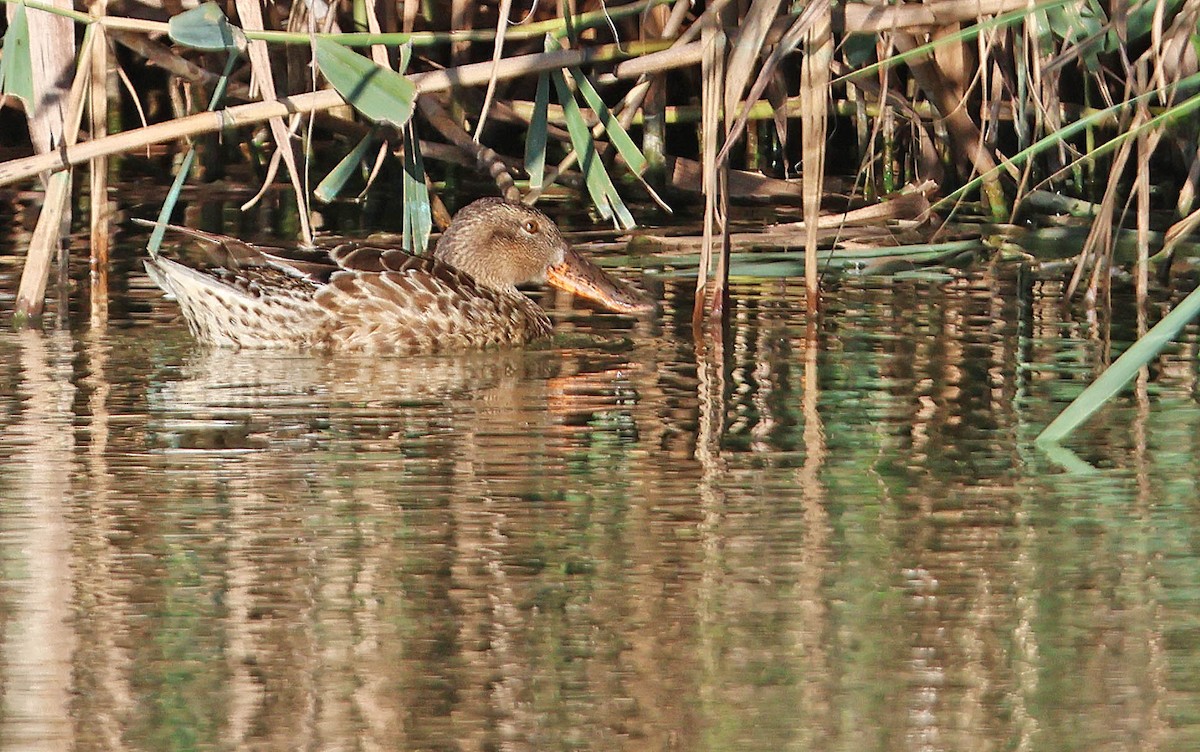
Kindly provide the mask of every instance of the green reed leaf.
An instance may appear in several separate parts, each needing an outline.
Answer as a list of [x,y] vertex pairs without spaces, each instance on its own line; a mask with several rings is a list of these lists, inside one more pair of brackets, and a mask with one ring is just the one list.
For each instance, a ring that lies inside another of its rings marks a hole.
[[239,52],[245,49],[247,39],[240,28],[230,23],[220,6],[214,2],[207,2],[199,6],[170,18],[168,25],[170,37],[175,43],[201,50]]
[[1157,324],[1136,342],[1113,363],[1040,433],[1036,440],[1037,444],[1055,444],[1064,439],[1130,382],[1142,367],[1148,364],[1194,318],[1200,313],[1200,288],[1193,291]]
[[410,63],[413,46],[411,41],[399,46],[399,57],[397,69],[402,75],[406,71]]
[[25,4],[17,4],[0,48],[0,93],[17,97],[23,101],[27,109],[32,109],[34,102],[33,75],[28,24]]
[[415,253],[423,253],[427,246],[432,228],[432,215],[429,194],[419,142],[414,125],[410,120],[404,130],[404,174],[403,187],[404,193],[403,246],[405,250]]
[[527,133],[525,155],[525,168],[529,176],[530,189],[539,191],[544,185],[547,136],[548,127],[549,77],[546,72],[539,75],[535,95],[533,112],[530,119],[530,125]]
[[572,144],[579,157],[579,162],[589,194],[601,216],[606,219],[614,219],[621,229],[630,229],[637,225],[630,212],[623,202],[596,151],[590,131],[561,71],[556,70],[550,73],[558,95]]
[[[166,228],[183,187],[195,161],[196,151],[194,145],[188,151],[176,175],[160,210],[152,234],[146,246],[151,258],[157,257]],[[215,88],[208,107],[209,112],[215,111],[222,103],[228,82],[239,56],[237,49],[231,49],[223,72]]]
[[632,171],[639,174],[645,169],[646,158],[616,117],[611,112],[591,82],[578,67],[573,67],[569,69],[579,91],[588,105],[596,114],[613,145]]
[[[646,160],[643,154],[616,117],[612,113],[592,83],[579,67],[571,67],[569,70],[580,94],[596,115],[612,143],[631,170],[636,174],[641,174],[645,168]],[[545,41],[545,51],[557,51],[563,49],[558,41],[548,35]]]
[[403,75],[374,63],[369,59],[330,39],[318,37],[314,41],[316,63],[324,76],[346,101],[371,120],[402,128],[412,116],[417,92],[415,85]]
[[340,194],[351,177],[355,174],[370,148],[378,142],[378,135],[373,128],[326,176],[320,183],[313,192],[313,196],[319,201],[327,203],[333,200]]
[[196,152],[195,147],[190,147],[182,162],[170,189],[160,209],[152,232],[147,244],[147,250],[152,258],[157,257],[173,210],[176,205],[183,186],[194,164]]

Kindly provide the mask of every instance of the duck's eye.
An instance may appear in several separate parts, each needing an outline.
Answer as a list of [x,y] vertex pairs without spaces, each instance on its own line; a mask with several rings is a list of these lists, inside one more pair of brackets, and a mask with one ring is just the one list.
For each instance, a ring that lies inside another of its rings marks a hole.
[[530,234],[536,234],[540,229],[537,221],[532,219],[527,219],[522,226],[524,231]]

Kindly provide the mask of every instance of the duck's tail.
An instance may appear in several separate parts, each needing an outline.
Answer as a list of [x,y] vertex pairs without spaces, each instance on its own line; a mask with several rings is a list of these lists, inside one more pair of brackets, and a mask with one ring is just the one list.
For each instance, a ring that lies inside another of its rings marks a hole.
[[178,302],[191,331],[198,340],[215,346],[253,348],[284,348],[320,345],[318,338],[324,311],[311,299],[316,285],[273,270],[200,271],[160,256],[145,260],[145,268],[152,281]]

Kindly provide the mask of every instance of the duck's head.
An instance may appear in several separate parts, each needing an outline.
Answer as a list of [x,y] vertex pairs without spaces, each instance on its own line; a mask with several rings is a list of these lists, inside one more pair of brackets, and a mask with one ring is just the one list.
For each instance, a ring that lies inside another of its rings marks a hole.
[[544,282],[594,301],[614,311],[626,313],[645,312],[653,307],[644,299],[572,249],[552,220],[536,208],[498,198],[482,198],[461,209],[435,247],[434,257],[469,274],[481,285],[509,292],[521,283]]

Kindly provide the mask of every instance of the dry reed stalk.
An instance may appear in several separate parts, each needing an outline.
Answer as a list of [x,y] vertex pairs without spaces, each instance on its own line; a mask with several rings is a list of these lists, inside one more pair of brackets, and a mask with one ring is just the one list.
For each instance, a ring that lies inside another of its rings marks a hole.
[[116,16],[106,16],[95,20],[109,31],[118,31],[148,35],[169,36],[169,23]]
[[[502,58],[506,31],[509,23],[509,16],[511,12],[512,0],[500,0],[497,23],[496,36],[494,41],[492,58],[493,72]],[[480,110],[473,140],[478,143],[487,120],[489,110],[495,95],[497,80],[494,75],[488,79],[484,100]]]
[[[1139,308],[1144,306],[1148,289],[1149,263],[1150,191],[1149,167],[1151,158],[1163,136],[1161,129],[1140,133],[1135,141],[1124,140],[1114,156],[1110,170],[1110,179],[1066,291],[1066,297],[1073,297],[1087,264],[1093,264],[1088,293],[1094,297],[1103,271],[1110,263],[1114,240],[1114,217],[1121,176],[1136,143],[1138,158],[1131,199],[1136,199],[1137,253],[1136,282]],[[1165,74],[1161,69],[1167,59],[1160,47],[1166,45],[1166,37],[1155,35],[1157,46],[1153,46],[1130,65],[1127,74],[1127,94],[1139,97],[1172,78],[1161,97],[1168,106],[1173,102],[1175,92],[1171,84],[1180,77],[1178,68]],[[1148,99],[1140,98],[1126,131],[1137,129],[1153,118]],[[1177,234],[1192,224],[1186,219],[1171,228],[1167,236],[1166,245],[1160,255],[1170,256],[1170,250],[1182,236]],[[1154,63],[1154,73],[1150,72],[1150,63]]]
[[[1138,157],[1133,189],[1137,199],[1136,210],[1136,246],[1135,291],[1137,310],[1137,331],[1139,339],[1148,330],[1147,315],[1149,268],[1150,196],[1149,162],[1158,140],[1159,133],[1143,132],[1136,139]],[[1154,55],[1154,47],[1134,63],[1134,73],[1138,94],[1149,89],[1149,61],[1146,55]],[[1139,101],[1135,122],[1144,122],[1150,119],[1147,100]]]
[[[23,158],[0,163],[0,185],[12,183],[46,171],[77,164],[99,155],[123,153],[154,143],[188,137],[261,122],[271,117],[324,110],[344,106],[345,102],[335,90],[329,89],[269,101],[240,105],[214,112],[205,112],[116,134],[44,155]],[[606,45],[601,47],[530,54],[506,59],[496,69],[496,77],[508,79],[552,69],[612,60],[622,54],[615,46]],[[485,62],[466,65],[454,70],[441,70],[412,74],[410,78],[422,94],[484,84],[492,74],[492,63]],[[700,47],[699,43],[685,46],[673,55],[660,60],[660,67],[685,67],[698,61]],[[643,71],[624,68],[625,63],[618,63],[613,72],[620,78],[634,78]]]
[[[802,13],[797,15],[763,63],[748,96],[746,105],[731,122],[726,135],[726,142],[717,160],[724,161],[733,145],[739,140],[748,122],[748,112],[750,103],[759,100],[777,79],[775,73],[785,58],[802,45],[813,23],[820,23],[820,17],[827,14],[829,4],[823,0],[818,0],[807,5]],[[819,107],[824,109],[827,95],[823,97]],[[828,89],[828,73],[825,73],[826,87]],[[832,62],[831,55],[828,62]],[[733,114],[728,112],[727,117]]]
[[[52,259],[60,245],[63,232],[69,224],[69,206],[71,170],[63,169],[51,175],[48,180],[42,209],[28,248],[16,299],[14,318],[19,323],[40,316],[43,309],[46,289]],[[77,141],[83,110],[83,104],[92,68],[88,62],[97,35],[90,29],[85,34],[80,65],[67,98],[67,107],[62,126],[63,149]],[[55,152],[41,157],[54,156],[59,152]]]
[[[1177,57],[1183,47],[1190,44],[1191,29],[1195,29],[1195,21],[1200,15],[1200,2],[1189,0],[1188,11],[1179,15],[1186,16],[1190,26],[1179,26],[1180,18],[1176,18],[1176,24],[1166,34],[1162,33],[1162,5],[1157,6],[1151,46],[1138,60],[1135,68],[1139,93],[1147,91],[1153,86],[1166,92],[1162,99],[1167,106],[1174,103],[1176,91],[1174,86],[1183,73]],[[1139,156],[1135,188],[1138,195],[1137,218],[1138,242],[1137,276],[1136,280],[1139,311],[1139,337],[1145,333],[1145,313],[1147,300],[1149,269],[1150,197],[1150,161],[1164,134],[1164,130],[1160,128],[1140,133],[1137,139]],[[1138,118],[1143,122],[1151,119],[1149,99],[1139,101]]]
[[[32,82],[35,101],[25,103],[30,139],[36,152],[45,153],[57,148],[63,141],[65,115],[61,98],[65,81],[70,79],[75,60],[75,28],[71,18],[38,8],[53,8],[60,11],[72,9],[70,0],[53,0],[43,4],[27,3],[26,19],[28,27],[29,54],[32,62]],[[10,3],[6,8],[9,19],[19,6]]]
[[[90,161],[90,294],[89,298],[90,322],[93,327],[101,326],[107,321],[108,303],[108,282],[110,239],[109,205],[107,193],[108,183],[107,177],[108,159],[103,155]],[[97,27],[90,49],[90,91],[88,96],[91,138],[103,138],[107,132],[108,102],[107,82],[108,76],[108,43],[107,34],[103,27]],[[96,0],[91,7],[92,16],[102,17],[106,14],[107,0]]]
[[0,163],[0,186],[28,178],[46,170],[56,170],[86,162],[98,156],[124,153],[155,143],[184,138],[263,121],[271,117],[327,109],[345,105],[344,100],[332,89],[277,100],[240,105],[214,112],[203,112],[89,141],[48,154],[32,156]]
[[[767,34],[779,8],[779,0],[753,0],[748,10],[743,14],[737,29],[737,37],[726,64],[723,104],[727,122],[732,122],[734,115],[742,113],[741,100],[763,50]],[[725,151],[729,148],[730,142],[726,140]]]
[[[272,160],[272,168],[281,157],[287,169],[297,203],[297,210],[302,238],[305,245],[311,245],[313,239],[308,200],[292,145],[290,128],[284,123],[283,118],[278,116],[267,119],[276,147]],[[248,40],[247,48],[253,76],[252,87],[263,100],[279,99],[266,42],[259,40]],[[261,31],[265,29],[259,0],[235,0],[239,16],[245,29],[249,31]],[[268,171],[267,183],[271,182],[273,169]]]
[[69,206],[71,175],[70,170],[62,170],[51,175],[47,182],[42,209],[28,248],[14,309],[14,321],[19,325],[28,320],[36,318],[43,312],[45,294],[52,260],[60,245]]
[[1194,206],[1198,187],[1200,187],[1200,143],[1193,150],[1187,175],[1180,189],[1180,193],[1176,202],[1176,211],[1178,215],[1185,216],[1192,212],[1192,207]]
[[403,13],[402,17],[403,31],[407,33],[412,31],[415,25],[415,21],[419,13],[421,4],[420,0],[403,0]]
[[900,30],[937,29],[946,25],[1005,13],[1030,7],[1031,0],[936,0],[924,3],[904,3],[897,5],[883,5],[871,3],[846,3],[842,9],[843,26],[835,30],[850,33],[876,33]]
[[1173,224],[1165,233],[1164,246],[1156,256],[1169,262],[1179,242],[1186,238],[1200,227],[1200,209],[1196,209],[1187,216]]
[[[701,63],[702,49],[701,43],[692,41],[687,35],[683,35],[672,44],[668,49],[642,54],[632,59],[620,63],[608,74],[596,77],[599,84],[608,84],[623,79],[636,78],[670,69],[692,66]],[[636,51],[635,45],[630,44],[625,51],[632,53]]]
[[[697,341],[701,340],[702,322],[707,318],[709,299],[713,299],[713,310],[719,305],[720,295],[723,287],[719,278],[715,282],[711,281],[713,250],[718,221],[724,226],[724,215],[719,216],[719,193],[721,184],[717,159],[719,134],[723,131],[721,106],[723,91],[726,38],[724,30],[716,22],[706,22],[701,32],[702,58],[702,105],[704,110],[701,132],[701,148],[703,168],[702,184],[705,206],[703,229],[703,243],[697,276],[695,301],[693,311],[693,328],[697,335]],[[722,227],[722,237],[727,240],[728,235]]]
[[[985,204],[992,216],[998,220],[1007,219],[1006,201],[1003,186],[991,172],[998,164],[987,148],[983,135],[965,107],[964,102],[932,56],[925,55],[908,61],[909,69],[921,90],[934,104],[941,115],[958,165],[972,175],[985,175],[981,193]],[[910,34],[896,34],[894,38],[898,49],[907,53],[919,45]]]
[[[189,82],[213,85],[220,79],[219,75],[194,64],[174,53],[165,46],[143,38],[139,35],[124,31],[110,34],[114,40],[174,76]],[[364,137],[369,130],[369,126],[336,114],[340,107],[323,111],[315,111],[315,123],[340,136],[351,139]],[[248,85],[237,81],[228,81],[227,86],[227,99],[244,102],[255,100]],[[384,46],[375,45],[371,47],[373,58]],[[128,83],[125,87],[136,96],[132,86]],[[146,120],[144,116],[140,119],[145,125]],[[386,50],[382,51],[386,60]]]
[[[70,74],[75,50],[74,26],[69,19],[43,10],[35,10],[31,4],[26,14],[29,36],[29,53],[31,57],[34,101],[25,103],[31,141],[38,152],[45,154],[65,143],[73,142],[77,136],[78,120],[83,108],[71,111],[71,104],[79,105],[84,95],[83,83],[73,87],[67,101],[67,111],[64,115],[60,96],[62,83]],[[15,307],[15,317],[18,323],[41,314],[52,259],[70,220],[69,209],[70,175],[51,175],[47,181],[43,207],[27,252]],[[70,1],[55,0],[43,7],[70,9]],[[72,113],[76,118],[74,127],[70,126]],[[14,13],[17,6],[9,6],[8,13]]]
[[[1200,17],[1200,0],[1186,0],[1183,8],[1172,23],[1165,35],[1159,70],[1170,72],[1177,81],[1179,77],[1192,73],[1200,63],[1191,48],[1191,38]],[[1195,199],[1197,186],[1200,181],[1200,148],[1194,149],[1187,178],[1181,187],[1176,206],[1177,213],[1181,216],[1189,214]]]
[[[729,4],[728,0],[716,0],[707,7],[703,13],[667,52],[678,54],[691,45],[689,40],[700,34],[702,88],[701,97],[703,112],[701,123],[702,189],[705,200],[703,240],[693,311],[693,330],[699,342],[708,313],[719,314],[723,308],[725,289],[723,274],[727,272],[727,265],[719,262],[713,282],[712,255],[716,224],[721,223],[722,262],[729,248],[729,233],[725,222],[727,162],[722,165],[718,159],[719,138],[725,131],[722,107],[727,38],[724,29]],[[640,58],[639,63],[656,56],[652,54]]]
[[801,68],[800,95],[805,104],[802,116],[802,151],[804,210],[806,228],[805,251],[805,272],[808,301],[807,311],[810,317],[815,316],[820,306],[819,274],[817,252],[817,228],[823,189],[828,109],[826,105],[828,94],[833,47],[831,28],[832,9],[828,0],[814,0],[806,9],[814,9],[805,37],[805,52]]
[[1148,299],[1149,271],[1150,203],[1150,189],[1149,162],[1155,147],[1151,144],[1152,135],[1143,133],[1137,137],[1137,144],[1139,157],[1134,189],[1137,195],[1136,227],[1137,251],[1135,274],[1135,291],[1138,314],[1138,337],[1143,336],[1148,329],[1146,315]]
[[1112,226],[1120,185],[1119,177],[1124,170],[1131,154],[1131,142],[1127,141],[1120,146],[1114,156],[1110,170],[1110,179],[1107,184],[1091,227],[1082,247],[1076,266],[1064,294],[1066,300],[1073,297],[1086,270],[1090,267],[1092,271],[1089,284],[1089,297],[1095,297],[1101,271],[1107,267],[1107,261],[1111,256],[1113,244]]

